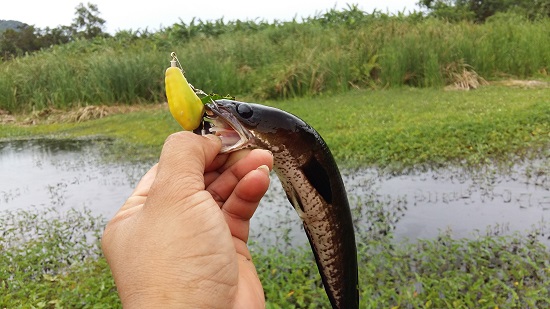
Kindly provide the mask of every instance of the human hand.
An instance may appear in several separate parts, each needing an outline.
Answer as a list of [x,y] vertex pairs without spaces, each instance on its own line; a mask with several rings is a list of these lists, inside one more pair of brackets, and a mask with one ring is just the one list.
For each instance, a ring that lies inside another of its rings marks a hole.
[[106,227],[102,240],[102,248],[109,264],[123,305],[128,308],[144,307],[227,308],[252,308],[265,307],[264,294],[247,246],[250,219],[269,185],[269,170],[274,162],[271,154],[263,150],[240,151],[227,155],[218,155],[221,145],[220,140],[213,136],[204,137],[187,132],[172,134],[165,142],[158,164],[145,174],[130,197]]

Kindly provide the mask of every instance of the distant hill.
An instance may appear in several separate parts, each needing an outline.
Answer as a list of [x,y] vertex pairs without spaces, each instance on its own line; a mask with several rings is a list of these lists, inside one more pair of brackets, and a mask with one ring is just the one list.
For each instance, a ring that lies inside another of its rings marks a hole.
[[19,27],[24,26],[29,26],[26,24],[18,21],[12,20],[0,20],[0,33],[1,33],[8,29],[13,29],[17,30]]

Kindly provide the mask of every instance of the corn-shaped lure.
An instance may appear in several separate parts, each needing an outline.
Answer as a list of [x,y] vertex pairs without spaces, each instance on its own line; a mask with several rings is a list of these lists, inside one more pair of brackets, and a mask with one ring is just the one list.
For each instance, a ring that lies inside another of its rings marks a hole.
[[172,115],[183,128],[190,131],[196,129],[200,124],[203,118],[204,110],[204,105],[187,81],[181,70],[177,66],[177,59],[173,53],[173,59],[171,62],[171,66],[165,71],[165,87],[169,108]]

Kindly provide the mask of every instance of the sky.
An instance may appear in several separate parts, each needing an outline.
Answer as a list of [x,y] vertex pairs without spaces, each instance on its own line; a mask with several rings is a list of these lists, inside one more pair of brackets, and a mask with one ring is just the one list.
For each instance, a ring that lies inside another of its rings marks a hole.
[[3,1],[0,11],[0,19],[7,20],[17,20],[42,29],[48,27],[52,28],[62,25],[70,25],[75,17],[75,8],[80,3],[92,3],[97,5],[100,13],[100,17],[106,20],[106,32],[113,34],[120,30],[145,30],[155,31],[182,21],[188,24],[194,17],[203,20],[217,20],[223,17],[225,21],[240,19],[245,20],[265,20],[271,22],[275,20],[290,20],[294,17],[300,18],[314,16],[318,13],[323,13],[332,8],[341,9],[347,7],[347,3],[357,4],[360,9],[367,12],[371,12],[375,9],[391,13],[415,11],[420,9],[416,6],[417,0],[356,0],[352,2],[346,2],[331,0],[272,0],[268,1],[254,0],[200,0],[196,1],[184,0],[152,0],[146,1],[122,0],[16,0],[14,1]]

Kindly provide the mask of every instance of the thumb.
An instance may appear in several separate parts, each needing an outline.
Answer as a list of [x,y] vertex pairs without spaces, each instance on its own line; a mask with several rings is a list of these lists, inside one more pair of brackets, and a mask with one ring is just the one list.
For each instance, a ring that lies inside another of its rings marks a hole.
[[[221,148],[221,142],[219,138],[212,135],[203,136],[197,135],[191,132],[179,132],[169,136],[166,140],[162,149],[158,165],[158,169],[155,181],[152,185],[149,194],[149,199],[155,200],[157,197],[163,200],[163,204],[169,203],[173,204],[197,192],[205,189],[204,178],[205,167],[211,163],[219,152]],[[152,205],[159,204],[152,201]]]

